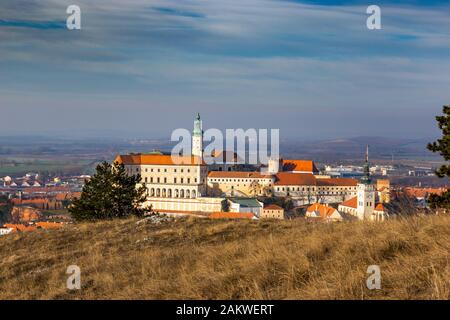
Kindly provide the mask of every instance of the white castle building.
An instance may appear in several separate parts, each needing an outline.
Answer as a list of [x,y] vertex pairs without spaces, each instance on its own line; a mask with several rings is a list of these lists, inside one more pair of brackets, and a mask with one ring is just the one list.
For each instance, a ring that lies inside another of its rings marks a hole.
[[[157,152],[145,154],[138,154],[118,155],[115,161],[124,165],[129,174],[140,174],[142,178],[142,183],[146,185],[148,190],[148,198],[147,205],[160,212],[201,212],[208,213],[222,211],[222,201],[227,197],[253,198],[259,196],[288,197],[293,200],[295,205],[303,205],[315,203],[341,203],[343,210],[354,211],[352,206],[346,207],[349,201],[358,200],[354,213],[359,217],[370,217],[376,212],[375,203],[375,192],[369,180],[365,183],[358,183],[356,179],[344,178],[332,178],[320,175],[313,160],[270,159],[266,170],[261,171],[259,166],[254,166],[253,171],[243,171],[237,163],[236,154],[230,164],[226,162],[228,151],[217,151],[215,157],[216,163],[209,165],[205,163],[203,151],[203,132],[201,116],[197,113],[192,134],[192,148],[190,156],[174,156]],[[223,158],[223,163],[217,160]]]

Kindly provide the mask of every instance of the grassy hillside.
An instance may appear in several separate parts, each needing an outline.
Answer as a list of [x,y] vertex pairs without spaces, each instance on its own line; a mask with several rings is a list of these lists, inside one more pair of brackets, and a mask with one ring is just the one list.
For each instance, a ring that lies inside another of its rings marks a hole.
[[[450,299],[450,216],[432,216],[382,223],[309,224],[302,221],[258,221],[240,221],[181,220],[160,225],[144,224],[137,225],[134,219],[68,226],[59,230],[9,235],[0,238],[0,299],[224,299]],[[66,290],[66,267],[76,264],[81,268],[82,289],[77,291]],[[366,289],[367,267],[374,264],[381,266],[382,290],[371,290]]]

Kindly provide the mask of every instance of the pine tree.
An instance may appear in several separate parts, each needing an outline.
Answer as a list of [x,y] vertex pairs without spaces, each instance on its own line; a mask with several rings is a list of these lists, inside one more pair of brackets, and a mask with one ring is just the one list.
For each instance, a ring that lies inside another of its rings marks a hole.
[[144,185],[138,185],[141,181],[141,175],[128,175],[123,165],[118,163],[111,164],[107,162],[103,162],[96,167],[96,172],[89,181],[86,182],[80,198],[73,201],[69,208],[69,211],[74,219],[78,221],[86,220],[91,221],[104,219],[121,218],[133,215],[138,216],[142,216],[150,210],[142,207],[142,204],[146,201],[147,189]]
[[[439,128],[442,132],[442,138],[434,142],[428,144],[427,148],[431,151],[439,154],[443,157],[445,161],[450,161],[450,106],[443,106],[443,115],[435,117],[438,123]],[[432,208],[443,208],[450,209],[450,191],[447,191],[441,195],[431,194],[429,198],[429,202]],[[436,171],[436,175],[441,178],[446,177],[450,177],[450,165],[443,165],[438,169]]]
[[230,204],[228,200],[226,199],[225,199],[221,201],[221,211],[224,212],[229,212],[230,208]]

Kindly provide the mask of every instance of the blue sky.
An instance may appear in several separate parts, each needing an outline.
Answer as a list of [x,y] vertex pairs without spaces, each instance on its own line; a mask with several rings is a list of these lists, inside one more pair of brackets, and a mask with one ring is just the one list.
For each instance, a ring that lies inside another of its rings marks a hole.
[[[59,134],[81,136],[169,137],[172,129],[191,126],[196,111],[202,114],[205,127],[224,128],[280,128],[282,138],[326,138],[368,135],[407,137],[434,137],[437,133],[434,118],[444,104],[450,104],[450,1],[307,1],[255,0],[168,0],[164,1],[120,0],[10,0],[0,2],[0,108],[2,120],[0,135],[17,134]],[[78,4],[82,12],[82,31],[70,31],[64,28],[67,5]],[[366,28],[366,7],[371,4],[380,5],[382,12],[382,30],[371,31]]]

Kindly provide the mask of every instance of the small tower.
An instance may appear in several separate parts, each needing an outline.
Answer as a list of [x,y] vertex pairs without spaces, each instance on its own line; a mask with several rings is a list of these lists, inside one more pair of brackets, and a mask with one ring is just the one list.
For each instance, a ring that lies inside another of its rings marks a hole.
[[364,174],[357,186],[357,216],[359,220],[369,219],[373,212],[375,207],[375,192],[374,187],[371,183],[370,175],[369,158],[369,146],[367,146],[366,151],[366,156],[364,168]]
[[194,128],[192,136],[192,155],[197,156],[203,158],[203,136],[202,123],[199,112],[194,122]]
[[270,157],[268,161],[268,170],[267,170],[269,174],[277,174],[279,171],[280,161],[278,157]]

